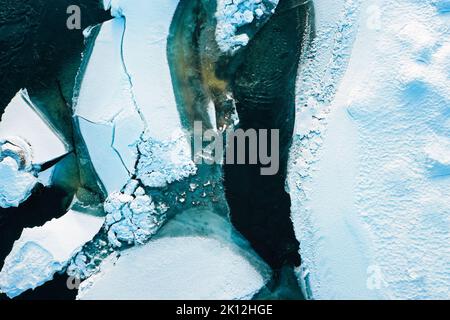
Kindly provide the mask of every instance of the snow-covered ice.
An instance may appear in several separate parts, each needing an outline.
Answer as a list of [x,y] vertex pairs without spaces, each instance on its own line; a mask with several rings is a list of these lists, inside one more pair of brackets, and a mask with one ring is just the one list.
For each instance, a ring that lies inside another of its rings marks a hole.
[[[299,83],[299,95],[297,111],[297,130],[291,155],[288,184],[292,200],[292,216],[301,248],[303,264],[298,275],[311,299],[448,299],[450,278],[449,261],[450,223],[450,184],[448,167],[449,143],[449,73],[450,67],[449,16],[442,12],[442,1],[392,0],[382,1],[335,1],[317,0],[318,37],[312,50],[317,56],[312,55],[303,68]],[[330,23],[333,16],[337,19],[334,27]],[[337,10],[330,18],[332,9]],[[321,36],[328,32],[327,39]]]
[[133,248],[121,253],[120,258],[114,255],[102,263],[100,273],[82,283],[80,289],[78,298],[87,300],[96,299],[220,299],[246,299],[250,298],[261,289],[271,276],[268,268],[250,248],[249,244],[233,230],[229,222],[224,218],[205,210],[192,209],[177,216],[166,224],[154,239],[145,245]]
[[194,163],[191,159],[191,152],[190,145],[187,143],[186,136],[182,130],[174,131],[171,140],[161,142],[153,139],[147,132],[142,138],[138,146],[140,157],[137,167],[137,178],[142,182],[144,186],[156,188],[163,187],[174,182],[190,176],[196,174],[197,169]]
[[0,273],[0,291],[6,294],[11,298],[15,297],[27,290],[35,288],[52,279],[55,273],[63,271],[71,257],[79,251],[84,244],[92,239],[94,235],[98,232],[103,224],[103,218],[93,216],[71,210],[62,217],[48,222],[41,227],[29,228],[24,229],[19,240],[16,241],[11,252],[5,260],[5,263]]

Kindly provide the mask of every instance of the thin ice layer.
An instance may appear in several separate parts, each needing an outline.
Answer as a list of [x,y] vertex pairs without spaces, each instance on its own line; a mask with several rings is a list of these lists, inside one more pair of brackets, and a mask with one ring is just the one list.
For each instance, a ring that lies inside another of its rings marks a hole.
[[103,218],[91,216],[75,211],[71,210],[62,217],[48,222],[41,227],[30,228],[24,229],[19,240],[15,242],[12,251],[5,260],[5,263],[0,273],[0,291],[8,295],[8,297],[13,298],[19,295],[27,290],[35,288],[54,278],[54,274],[63,271],[71,257],[79,251],[84,244],[92,239],[95,234],[99,231],[103,223]]

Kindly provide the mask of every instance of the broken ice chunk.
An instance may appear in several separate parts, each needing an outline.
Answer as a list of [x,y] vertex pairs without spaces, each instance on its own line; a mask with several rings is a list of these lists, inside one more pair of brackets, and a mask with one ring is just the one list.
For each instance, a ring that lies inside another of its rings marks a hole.
[[71,151],[68,143],[63,142],[45,119],[39,115],[37,109],[30,100],[26,90],[20,90],[7,107],[0,124],[0,207],[6,208],[11,207],[17,207],[21,203],[28,199],[31,194],[33,189],[38,182],[38,173],[42,165],[65,155]]
[[191,149],[184,134],[181,132],[174,134],[173,139],[161,142],[153,140],[147,133],[139,144],[139,152],[141,156],[137,166],[137,176],[145,186],[157,188],[166,186],[166,185],[190,176],[196,174],[197,169],[191,158]]
[[89,156],[96,171],[107,192],[109,193],[120,191],[130,178],[137,160],[136,145],[144,129],[144,124],[134,102],[132,87],[122,59],[122,39],[125,28],[125,22],[123,18],[117,18],[101,25],[96,38],[90,40],[95,42],[91,54],[87,56],[86,67],[80,76],[81,80],[75,99],[75,115],[78,121],[80,131],[86,145]]
[[108,230],[108,241],[115,247],[121,247],[123,242],[129,245],[142,244],[146,242],[154,235],[161,225],[164,218],[159,216],[151,197],[147,195],[130,195],[123,193],[114,193],[109,196],[104,205],[105,212],[107,213],[106,220],[106,227]]
[[52,279],[55,273],[60,272],[64,269],[69,260],[85,243],[91,240],[100,229],[103,223],[103,219],[99,217],[95,217],[71,210],[67,214],[60,218],[48,222],[42,226],[24,230],[19,240],[15,242],[12,251],[5,260],[4,266],[0,273],[0,292],[7,294],[9,298],[14,298],[29,289],[35,288]]
[[125,21],[121,18],[117,18],[102,24],[99,28],[96,38],[89,39],[89,41],[95,41],[92,51],[86,58],[86,67],[79,76],[81,81],[75,98],[75,104],[74,111],[76,116],[80,116],[94,123],[113,123],[118,115],[122,113],[127,113],[131,114],[135,111],[130,82],[122,61],[122,39],[125,28]]
[[7,107],[0,123],[0,208],[16,207],[29,198],[33,189],[37,183],[39,165],[55,159],[68,153],[69,149],[68,145],[62,142],[46,121],[37,114],[37,110],[30,100],[26,91],[21,89],[16,95]]
[[[86,300],[97,299],[250,299],[263,287],[270,277],[270,270],[251,249],[248,243],[232,229],[231,224],[225,219],[207,210],[198,210],[194,209],[183,213],[171,220],[161,230],[154,240],[141,247],[136,247],[123,252],[119,258],[113,256],[100,266],[100,273],[82,283],[80,289],[78,298]],[[195,290],[191,289],[195,282]]]
[[240,48],[246,46],[250,38],[250,35],[245,33],[239,34],[239,28],[246,26],[252,23],[256,20],[258,22],[256,29],[261,27],[265,21],[269,18],[278,4],[279,0],[242,0],[238,1],[222,0],[217,0],[217,7],[215,16],[217,20],[216,35],[216,40],[220,49],[224,52],[233,53]]

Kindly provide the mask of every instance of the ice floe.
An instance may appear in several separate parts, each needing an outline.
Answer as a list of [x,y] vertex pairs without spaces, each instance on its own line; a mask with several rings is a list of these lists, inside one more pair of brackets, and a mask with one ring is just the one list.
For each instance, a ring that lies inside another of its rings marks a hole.
[[0,208],[16,207],[30,196],[33,189],[37,183],[41,165],[58,158],[70,152],[70,146],[60,138],[45,119],[39,115],[38,111],[29,98],[26,90],[20,90],[7,107],[0,123]]
[[[76,98],[75,112],[93,164],[108,193],[120,192],[134,173],[147,187],[162,187],[196,173],[195,166],[191,159],[190,147],[186,136],[180,137],[182,127],[176,104],[170,71],[167,59],[167,43],[171,21],[179,1],[161,1],[157,2],[116,0],[105,2],[105,8],[111,8],[114,19],[101,25],[90,55],[86,60],[86,67],[80,75],[81,83]],[[169,155],[175,151],[174,157]]]
[[[87,300],[96,299],[249,299],[263,287],[270,277],[269,269],[251,249],[248,243],[232,229],[230,223],[226,219],[206,210],[192,209],[177,216],[166,224],[154,239],[145,245],[133,248],[121,253],[120,257],[113,255],[102,263],[100,273],[85,281],[81,284],[78,298]],[[191,290],[194,283],[196,290]]]
[[40,115],[28,96],[27,90],[20,90],[7,107],[0,123],[0,137],[19,137],[23,140],[27,141],[31,147],[32,153],[32,160],[33,164],[42,164],[68,153],[70,148],[68,144],[61,139],[52,129],[51,125]]
[[79,75],[80,79],[80,85],[76,92],[74,113],[93,166],[108,193],[120,191],[134,172],[134,168],[137,158],[136,145],[144,129],[144,125],[134,104],[130,83],[123,64],[122,55],[122,40],[125,29],[125,20],[121,17],[102,24],[95,39],[92,50],[83,72]]
[[103,224],[103,218],[93,216],[71,210],[62,217],[48,222],[40,227],[30,228],[24,229],[19,240],[16,241],[11,252],[5,260],[5,263],[0,273],[0,291],[6,294],[11,298],[15,297],[27,290],[35,288],[52,279],[55,274],[63,271],[72,256],[76,254],[86,242],[90,241],[93,237],[100,229]]

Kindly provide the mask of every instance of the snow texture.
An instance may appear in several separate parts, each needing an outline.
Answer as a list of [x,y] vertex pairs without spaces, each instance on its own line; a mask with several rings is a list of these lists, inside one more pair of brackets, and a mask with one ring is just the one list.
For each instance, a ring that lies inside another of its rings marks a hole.
[[54,274],[63,271],[71,257],[78,252],[87,241],[91,240],[101,227],[103,223],[103,219],[71,210],[62,217],[48,222],[41,227],[30,228],[24,229],[19,240],[15,242],[12,251],[5,260],[5,263],[0,273],[0,291],[8,295],[8,297],[13,298],[29,289],[33,289],[53,279]]
[[124,252],[118,258],[115,254],[103,262],[100,273],[82,283],[80,289],[78,298],[86,300],[99,299],[208,299],[249,299],[264,286],[270,277],[269,269],[251,249],[248,243],[239,236],[225,219],[208,211],[202,211],[194,209],[179,215],[169,221],[152,241],[143,246],[133,248]]
[[298,276],[310,299],[450,299],[450,252],[447,245],[450,241],[450,187],[449,172],[450,136],[449,105],[450,67],[449,18],[444,1],[391,0],[377,1],[336,1],[320,0],[316,3],[318,37],[305,61],[298,87],[297,130],[291,154],[288,185],[292,199],[292,216],[301,248],[303,264]]

